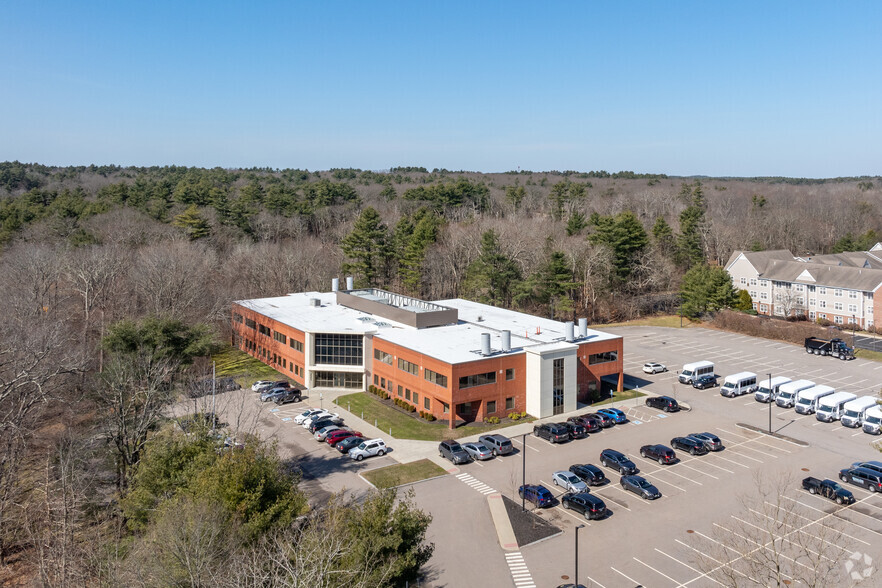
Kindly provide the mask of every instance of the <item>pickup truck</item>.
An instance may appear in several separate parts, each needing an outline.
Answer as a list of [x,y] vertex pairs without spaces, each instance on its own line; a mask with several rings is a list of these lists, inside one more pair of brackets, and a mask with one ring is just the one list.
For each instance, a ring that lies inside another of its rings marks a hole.
[[828,479],[822,480],[812,477],[807,477],[802,481],[803,488],[814,494],[818,494],[835,501],[839,504],[850,504],[855,502],[853,494],[839,485],[838,483]]

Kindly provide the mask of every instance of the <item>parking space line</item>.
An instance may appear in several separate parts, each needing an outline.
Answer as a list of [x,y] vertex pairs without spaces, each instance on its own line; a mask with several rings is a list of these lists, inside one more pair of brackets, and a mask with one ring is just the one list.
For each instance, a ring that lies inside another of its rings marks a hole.
[[[827,516],[832,516],[836,514],[839,514],[843,511],[847,510],[846,508],[838,509],[830,513],[789,497],[785,496],[781,497],[792,501],[812,510],[823,513]],[[875,531],[856,522],[839,515],[838,520],[840,520],[852,524],[860,528],[882,536],[882,533]],[[871,515],[863,515],[868,517]],[[857,511],[853,511],[862,514]],[[865,500],[865,498],[860,500]],[[874,517],[869,517],[875,519]]]
[[[744,536],[738,533],[733,530],[713,522],[714,525],[749,543],[757,546],[757,550],[761,549],[766,545],[761,544],[750,538]],[[776,555],[808,569],[812,569],[809,566],[798,561],[779,552]],[[733,514],[732,518],[738,520]],[[792,531],[786,534],[792,533]]]
[[[842,531],[839,531],[842,535],[851,539],[865,544],[869,546],[870,544],[869,542],[859,539]],[[810,522],[810,524],[814,522],[813,520],[798,513],[790,511],[792,512],[790,513],[797,517],[805,520]],[[764,503],[777,508],[779,506],[764,500]],[[797,501],[795,501],[804,506],[811,508],[809,506]],[[846,522],[845,519],[840,519]]]
[[[743,524],[758,530],[762,533],[767,533],[767,530],[733,515],[732,517]],[[806,545],[801,545],[801,548],[832,562],[832,559],[810,549]],[[791,524],[790,526],[793,530],[788,532],[788,534],[798,533],[802,533],[810,537],[814,537],[802,529],[793,527]],[[757,512],[750,509],[752,511],[776,522],[772,517]]]
[[640,582],[631,578],[612,566],[610,566],[610,569],[619,574],[632,583],[636,586],[641,586],[644,585]]
[[746,440],[750,440],[751,438],[730,432],[721,428],[717,428],[717,430],[721,431],[727,434],[732,436],[741,438]]
[[[834,547],[838,547],[836,544],[821,537],[813,535],[802,529],[794,528],[794,531],[800,533],[804,534],[812,538],[821,540],[823,542]],[[754,510],[756,509],[749,508],[750,512],[768,519],[774,521],[774,518],[764,513]],[[810,550],[817,555],[822,555],[817,552]],[[772,505],[773,507],[778,508],[777,505]],[[825,556],[824,556],[822,556],[826,559],[831,560]],[[771,503],[766,502],[767,505]],[[808,550],[804,545],[803,547]],[[789,526],[793,527],[793,525],[789,525]]]
[[[735,452],[735,454],[739,457],[745,458],[758,463],[766,463],[761,460],[755,458],[744,454]],[[749,449],[751,448],[743,447],[739,447],[739,449]],[[778,457],[774,456],[770,456],[775,459]],[[731,450],[729,451],[733,451],[735,450]],[[759,450],[754,450],[757,451]]]
[[[660,481],[667,485],[669,485],[683,492],[687,491],[686,490],[666,480],[658,477],[662,472],[663,474],[663,470],[657,470],[656,472],[650,473],[645,474],[645,476],[653,476],[654,480]],[[703,485],[700,482],[694,481],[684,477],[684,479],[694,482],[699,485]],[[669,472],[677,475],[674,472]]]
[[[677,543],[690,549],[698,554],[702,557],[705,557],[715,563],[719,564],[717,569],[727,567],[728,564],[724,564],[718,560],[695,548],[678,539],[674,539]],[[695,534],[696,534],[705,538],[721,546],[726,550],[735,551],[725,545],[695,530]],[[729,568],[735,573],[745,578],[749,577],[742,572],[734,568]],[[702,574],[695,579],[699,579],[706,576],[706,577],[719,584],[720,583],[706,574]],[[750,579],[757,583],[756,580]],[[681,584],[681,586],[685,586],[685,584]]]
[[680,463],[682,464],[677,464],[692,470],[701,474],[709,476],[715,480],[719,480],[719,478],[718,477],[711,474],[692,467],[684,463]]
[[590,577],[591,576],[583,575],[583,577],[587,578],[592,584],[596,584],[600,588],[606,588],[604,585]]
[[583,517],[578,517],[569,512],[567,509],[560,505],[553,507],[557,510],[559,510],[566,515],[571,517],[580,523],[588,526],[592,526],[590,522]]
[[534,451],[539,452],[539,450],[531,446],[523,444],[520,439],[514,438],[514,437],[510,440],[514,443],[516,443]]
[[[691,571],[701,574],[700,570],[697,569],[683,562],[675,557],[668,554],[664,552],[657,548],[654,548],[656,552],[661,554],[691,570]],[[716,580],[712,578],[710,578],[712,581],[721,586],[723,586],[723,584]]]
[[666,574],[640,560],[636,557],[632,557],[633,560],[639,563],[660,575],[671,581],[676,585],[679,585],[679,582]]

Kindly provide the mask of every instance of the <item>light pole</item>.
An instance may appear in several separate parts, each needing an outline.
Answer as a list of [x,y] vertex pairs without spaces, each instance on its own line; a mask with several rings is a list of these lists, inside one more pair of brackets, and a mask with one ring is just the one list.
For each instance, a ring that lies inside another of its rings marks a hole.
[[855,345],[855,333],[856,321],[854,313],[852,316],[852,346],[854,349]]
[[578,531],[586,525],[581,524],[575,527],[575,561],[574,584],[575,588],[579,588],[578,573]]
[[522,492],[521,490],[522,498],[522,511],[526,511],[525,504],[525,498],[526,492],[524,486],[526,485],[525,476],[526,454],[526,441],[527,433],[522,434],[522,454],[523,452],[522,461]]
[[768,391],[769,395],[769,434],[773,433],[772,432],[772,375],[773,374],[769,373],[769,387]]

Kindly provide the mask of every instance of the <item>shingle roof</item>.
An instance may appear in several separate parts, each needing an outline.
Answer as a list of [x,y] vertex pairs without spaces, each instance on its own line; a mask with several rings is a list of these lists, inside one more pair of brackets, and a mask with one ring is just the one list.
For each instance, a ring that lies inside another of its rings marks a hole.
[[[760,252],[734,251],[727,264],[727,269],[741,254],[754,266],[760,278],[786,282],[801,283],[829,287],[865,291],[875,291],[882,283],[882,260],[869,252],[850,252],[800,258],[795,258],[789,250],[772,250]],[[799,277],[807,271],[814,280]]]

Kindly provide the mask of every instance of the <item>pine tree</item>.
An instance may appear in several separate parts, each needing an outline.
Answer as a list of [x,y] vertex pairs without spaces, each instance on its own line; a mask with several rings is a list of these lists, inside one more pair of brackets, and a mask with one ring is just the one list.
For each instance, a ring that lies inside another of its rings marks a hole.
[[619,279],[624,280],[629,276],[633,268],[637,254],[645,248],[649,241],[645,230],[637,217],[630,211],[625,211],[614,217],[601,216],[595,213],[591,217],[591,222],[594,226],[595,230],[588,238],[592,244],[609,247],[613,252],[616,274]]
[[680,224],[680,233],[677,238],[678,254],[678,260],[685,267],[691,267],[696,264],[705,262],[704,243],[703,231],[706,223],[705,217],[706,207],[700,182],[696,181],[694,185],[684,184],[681,190],[681,197],[688,191],[692,201],[681,213],[679,218]]
[[172,224],[177,227],[184,228],[190,240],[196,240],[210,235],[210,227],[207,221],[201,215],[196,205],[192,204],[182,213],[175,217]]
[[696,264],[684,276],[681,286],[681,293],[683,300],[682,309],[684,315],[694,317],[707,312],[712,312],[731,307],[736,303],[737,295],[728,273],[724,268],[717,266],[712,267],[705,264]]
[[481,252],[478,258],[471,263],[466,273],[465,287],[472,292],[480,299],[491,304],[509,305],[521,279],[521,273],[515,261],[504,254],[501,249],[497,234],[492,229],[483,233],[481,243]]
[[372,207],[364,209],[355,223],[352,231],[342,240],[341,247],[343,252],[351,261],[343,264],[343,271],[347,273],[353,273],[357,287],[364,287],[377,286],[385,265],[389,258],[388,244],[389,238],[387,227],[383,223],[377,210]]
[[676,243],[672,228],[663,217],[658,217],[653,225],[652,232],[654,244],[657,250],[666,257],[675,254]]

